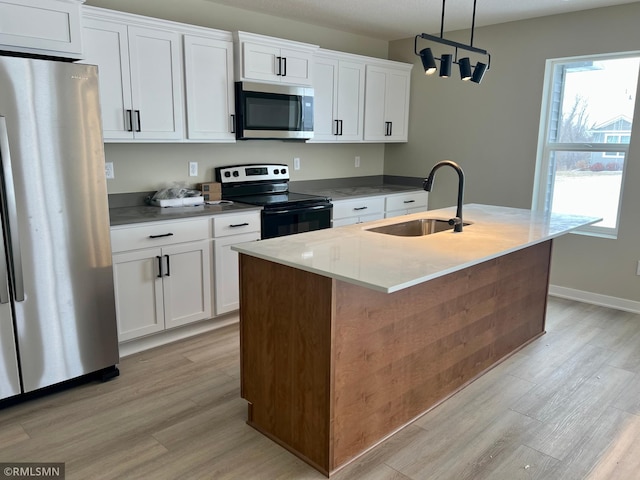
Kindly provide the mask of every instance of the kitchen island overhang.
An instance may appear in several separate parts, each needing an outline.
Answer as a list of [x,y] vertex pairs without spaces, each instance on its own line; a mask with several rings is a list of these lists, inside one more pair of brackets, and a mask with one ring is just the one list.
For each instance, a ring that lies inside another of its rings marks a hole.
[[462,233],[444,232],[422,237],[402,238],[365,231],[374,226],[427,217],[449,218],[452,209],[435,210],[391,219],[234,246],[240,254],[241,394],[249,403],[248,423],[328,476],[416,419],[544,332],[552,238],[599,220],[587,217],[545,216],[526,210],[467,204],[465,220],[471,223]]

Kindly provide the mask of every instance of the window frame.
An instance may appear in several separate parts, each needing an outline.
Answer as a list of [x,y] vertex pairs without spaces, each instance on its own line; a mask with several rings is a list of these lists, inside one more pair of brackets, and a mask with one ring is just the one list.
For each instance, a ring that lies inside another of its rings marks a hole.
[[[560,65],[585,61],[598,61],[640,57],[640,51],[625,52],[567,57],[546,60],[536,158],[536,163],[532,201],[532,210],[539,211],[550,214],[550,198],[553,192],[552,186],[555,182],[555,169],[550,171],[550,163],[552,152],[570,151],[575,152],[602,153],[607,156],[613,154],[617,155],[608,158],[624,158],[616,218],[615,227],[606,227],[590,225],[574,231],[572,233],[608,238],[617,238],[622,206],[622,201],[628,164],[630,143],[578,143],[550,142],[551,124],[558,118],[552,118],[554,98],[554,80],[556,68]],[[640,68],[636,89],[636,99],[640,89]],[[633,136],[633,126],[628,136]],[[634,118],[638,113],[634,111]]]

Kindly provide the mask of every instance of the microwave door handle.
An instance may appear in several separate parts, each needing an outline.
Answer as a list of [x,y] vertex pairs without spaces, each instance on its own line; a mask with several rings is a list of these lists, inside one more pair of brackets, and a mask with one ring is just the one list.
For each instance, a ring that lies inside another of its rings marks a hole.
[[11,262],[8,266],[13,280],[13,293],[16,301],[24,301],[25,298],[20,243],[18,225],[17,210],[10,152],[9,148],[8,133],[5,116],[0,116],[0,156],[2,172],[4,179],[2,202],[3,217],[5,218],[3,226],[8,239],[8,248],[10,255]]

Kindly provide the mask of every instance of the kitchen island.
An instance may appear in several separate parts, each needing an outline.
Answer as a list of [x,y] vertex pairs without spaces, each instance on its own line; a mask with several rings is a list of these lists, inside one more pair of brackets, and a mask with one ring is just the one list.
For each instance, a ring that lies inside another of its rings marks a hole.
[[455,209],[435,210],[389,219],[234,246],[240,254],[241,394],[249,402],[248,423],[328,476],[440,403],[529,342],[543,334],[552,239],[600,219],[588,217],[544,215],[526,210],[472,204],[464,206],[464,221],[469,223],[460,234],[447,231],[419,237],[403,237],[368,231],[372,228],[426,217],[448,219],[454,216]]

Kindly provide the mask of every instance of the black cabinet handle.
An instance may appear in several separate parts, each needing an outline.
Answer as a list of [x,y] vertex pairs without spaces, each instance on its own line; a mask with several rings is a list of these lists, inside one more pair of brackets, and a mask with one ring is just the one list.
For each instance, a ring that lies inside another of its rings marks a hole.
[[369,207],[365,206],[363,207],[356,207],[352,210],[357,211],[364,210],[368,208]]
[[286,57],[281,57],[281,59],[283,66],[282,72],[282,76],[286,76],[287,68],[287,61]]
[[385,122],[385,136],[391,136],[392,134],[392,122]]
[[167,272],[166,272],[165,276],[170,276],[170,259],[169,255],[164,255],[164,257],[166,257]]
[[159,272],[157,276],[157,278],[162,278],[163,274],[162,263],[162,257],[160,256],[156,256],[156,257],[158,261],[158,268]]
[[404,203],[406,204],[411,203],[415,203],[415,200],[405,200]]
[[132,132],[133,130],[133,124],[132,111],[131,109],[127,109],[126,111],[128,122],[126,125],[126,131]]
[[232,228],[236,228],[246,226],[247,226],[250,224],[245,222],[246,223],[236,224],[230,224],[229,227]]
[[338,134],[339,136],[339,124],[340,120],[336,120],[338,119],[334,120],[334,132],[333,134],[337,136]]
[[152,239],[165,237],[169,237],[175,235],[172,233],[165,233],[167,234],[154,235],[150,235],[149,238]]
[[276,75],[279,76],[283,75],[282,74],[282,57],[278,56],[276,57],[278,65]]
[[135,110],[137,121],[136,133],[137,132],[141,132],[141,119],[140,110]]
[[339,135],[342,136],[343,132],[343,120],[339,120],[339,124],[340,128],[339,131]]

